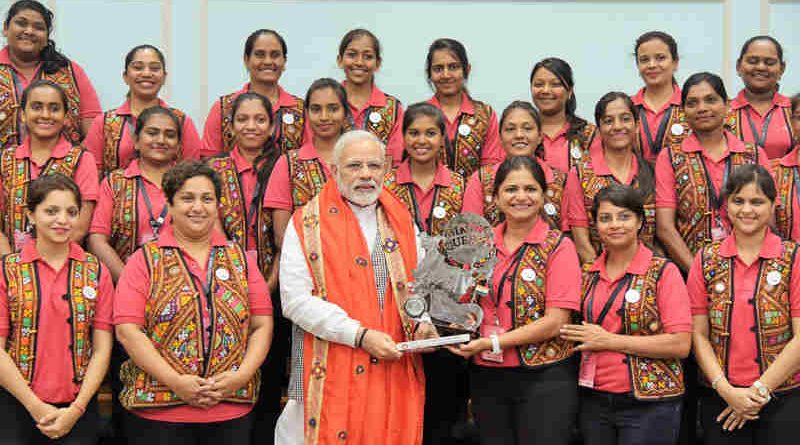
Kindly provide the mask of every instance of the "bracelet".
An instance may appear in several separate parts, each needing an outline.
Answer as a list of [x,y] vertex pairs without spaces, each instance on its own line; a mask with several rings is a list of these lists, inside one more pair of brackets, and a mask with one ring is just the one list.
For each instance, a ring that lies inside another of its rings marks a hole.
[[725,377],[724,373],[719,374],[716,378],[712,380],[711,385],[712,389],[716,390],[718,385],[722,379],[726,378]]
[[78,410],[81,416],[85,414],[85,408],[76,402],[74,402],[70,404],[70,407],[74,408]]
[[498,335],[496,334],[491,334],[489,338],[490,338],[492,346],[492,348],[491,352],[497,354],[502,353],[502,349],[500,348],[500,344]]
[[365,336],[368,331],[368,329],[363,327],[360,335],[356,343],[356,347],[359,348],[361,348]]

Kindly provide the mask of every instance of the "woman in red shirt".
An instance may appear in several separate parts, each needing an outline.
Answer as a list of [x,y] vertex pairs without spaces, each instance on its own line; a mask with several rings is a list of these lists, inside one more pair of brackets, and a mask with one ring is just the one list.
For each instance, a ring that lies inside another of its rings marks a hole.
[[27,213],[35,228],[34,237],[19,253],[4,256],[2,260],[3,273],[0,277],[0,344],[0,385],[4,389],[0,395],[3,415],[0,419],[0,442],[7,444],[43,444],[58,439],[57,443],[73,445],[96,443],[99,425],[95,395],[107,371],[113,340],[111,323],[113,286],[110,275],[95,256],[85,252],[71,239],[78,222],[82,203],[80,190],[73,181],[61,174],[51,174],[32,181],[27,199]]
[[489,296],[480,300],[484,315],[480,330],[481,337],[466,344],[448,348],[453,352],[464,357],[474,357],[475,365],[470,376],[472,407],[478,426],[482,444],[569,444],[578,406],[576,361],[573,356],[573,343],[559,338],[559,330],[580,308],[580,269],[574,244],[559,231],[551,228],[540,216],[544,202],[546,183],[542,169],[534,159],[525,155],[505,159],[498,170],[494,188],[498,207],[505,217],[505,221],[494,229],[494,240],[499,261],[494,268]]
[[776,233],[785,239],[800,240],[800,214],[800,200],[797,188],[800,184],[800,95],[795,95],[791,101],[792,109],[791,120],[794,137],[794,148],[786,155],[778,160],[774,160],[772,165],[776,184],[777,194],[775,208],[775,227]]
[[542,128],[545,162],[566,174],[588,148],[594,136],[596,127],[575,114],[577,106],[572,68],[566,61],[553,57],[540,60],[531,71],[530,80],[531,96],[542,117]]
[[692,307],[694,330],[694,354],[705,379],[706,386],[700,395],[700,410],[706,444],[792,444],[797,442],[796,414],[800,408],[800,374],[796,373],[800,365],[800,274],[796,242],[782,240],[769,229],[776,196],[774,183],[768,171],[759,165],[746,165],[734,169],[723,190],[733,231],[729,237],[705,246],[695,258],[687,282]]
[[762,147],[770,159],[780,158],[790,151],[793,144],[793,132],[791,124],[791,102],[789,98],[779,93],[779,82],[786,68],[781,44],[771,36],[762,35],[750,38],[743,45],[736,65],[738,74],[745,86],[730,103],[730,113],[727,124],[739,139]]
[[583,278],[583,324],[564,325],[561,330],[562,338],[580,343],[576,349],[582,351],[579,383],[582,387],[580,422],[584,443],[588,445],[676,444],[681,418],[681,399],[684,393],[684,375],[680,360],[688,356],[691,340],[692,322],[686,288],[678,268],[667,260],[655,255],[638,237],[645,218],[644,201],[639,191],[629,186],[613,184],[596,193],[592,211],[604,249]]

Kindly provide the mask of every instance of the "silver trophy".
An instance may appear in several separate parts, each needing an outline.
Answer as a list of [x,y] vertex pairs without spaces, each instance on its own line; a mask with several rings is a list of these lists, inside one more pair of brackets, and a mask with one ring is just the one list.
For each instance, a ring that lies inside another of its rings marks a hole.
[[414,272],[415,281],[412,287],[412,293],[405,304],[404,310],[411,318],[420,319],[427,312],[432,322],[440,333],[455,335],[474,334],[483,320],[483,311],[477,303],[479,298],[487,295],[491,281],[491,272],[497,261],[491,225],[481,216],[469,213],[455,216],[447,225],[440,236],[421,235],[421,244],[425,251],[424,260]]

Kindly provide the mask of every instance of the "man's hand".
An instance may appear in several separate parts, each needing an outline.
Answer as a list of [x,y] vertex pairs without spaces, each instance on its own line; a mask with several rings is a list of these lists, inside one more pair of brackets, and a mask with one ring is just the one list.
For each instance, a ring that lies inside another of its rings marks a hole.
[[388,334],[380,331],[369,329],[364,336],[361,346],[371,356],[379,359],[392,361],[400,359],[402,357],[402,353],[397,349],[397,345]]

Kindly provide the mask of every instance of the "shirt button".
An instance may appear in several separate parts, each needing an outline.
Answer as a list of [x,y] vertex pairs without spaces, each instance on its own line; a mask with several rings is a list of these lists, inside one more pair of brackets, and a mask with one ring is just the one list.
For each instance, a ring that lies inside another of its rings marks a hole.
[[370,363],[374,364],[378,364],[379,360],[377,359],[379,358],[373,357],[370,358]]

